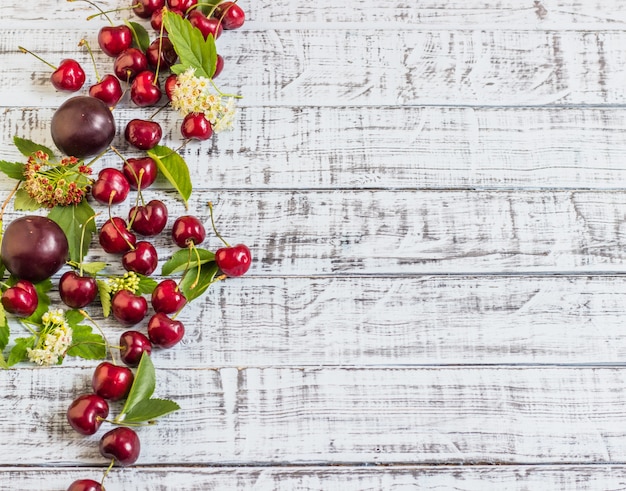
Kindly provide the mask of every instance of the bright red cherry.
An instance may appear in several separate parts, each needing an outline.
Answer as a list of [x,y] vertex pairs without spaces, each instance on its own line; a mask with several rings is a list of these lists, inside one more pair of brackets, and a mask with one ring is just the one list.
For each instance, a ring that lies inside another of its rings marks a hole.
[[141,332],[133,330],[130,330],[123,333],[120,337],[120,357],[125,364],[131,367],[137,367],[143,354],[151,355],[152,345],[149,339]]
[[[166,36],[153,40],[147,49],[146,54],[149,66],[156,69],[158,65],[160,70],[167,70],[176,63],[178,56],[171,41]],[[159,56],[160,58],[160,64],[159,61]]]
[[147,314],[148,308],[147,300],[143,296],[137,295],[127,290],[119,290],[113,297],[111,303],[111,310],[114,318],[118,320],[121,323],[128,326],[136,324],[143,320]]
[[148,336],[153,345],[163,348],[170,348],[177,344],[183,337],[185,332],[184,325],[179,321],[172,319],[162,312],[157,313],[151,317],[148,323]]
[[145,205],[134,206],[129,213],[129,221],[133,230],[139,234],[145,236],[154,236],[159,234],[165,227],[167,222],[168,216],[167,208],[163,202],[159,200],[152,200]]
[[138,106],[143,107],[154,105],[160,100],[162,93],[157,81],[155,78],[155,73],[148,70],[138,73],[131,85],[130,96],[131,100]]
[[167,0],[167,4],[169,8],[174,10],[178,10],[184,13],[190,8],[198,4],[198,0]]
[[96,433],[100,427],[104,419],[108,418],[109,410],[109,406],[106,400],[102,397],[96,394],[86,394],[80,396],[71,403],[66,413],[67,419],[71,427],[78,432],[84,435],[92,435]]
[[99,450],[102,456],[108,459],[114,459],[120,466],[126,466],[134,464],[138,459],[140,452],[140,441],[135,431],[127,427],[117,427],[104,434],[99,443]]
[[91,192],[94,199],[103,204],[118,204],[124,201],[130,191],[130,185],[124,174],[116,168],[105,168],[100,171],[97,179],[92,186]]
[[125,139],[132,145],[141,150],[149,150],[158,144],[162,137],[162,129],[159,123],[147,120],[133,119],[127,125],[125,131]]
[[164,85],[165,89],[165,92],[167,96],[170,101],[172,100],[173,92],[174,89],[177,83],[177,76],[176,74],[172,74],[167,77],[167,78]]
[[130,158],[125,161],[123,168],[123,172],[129,183],[132,190],[137,190],[140,186],[142,190],[147,188],[155,182],[158,174],[158,168],[156,163],[151,157],[143,157],[139,158]]
[[210,122],[203,113],[190,113],[185,116],[181,125],[181,134],[186,139],[206,140],[211,137],[213,133],[212,126]]
[[80,64],[76,60],[70,59],[65,59],[60,62],[58,67],[51,76],[52,85],[58,90],[73,92],[78,91],[83,85],[86,79],[85,73]]
[[128,394],[132,385],[134,378],[133,372],[127,367],[115,365],[106,361],[99,364],[94,371],[92,379],[92,386],[95,394],[105,399],[113,401],[124,399]]
[[89,88],[89,95],[101,100],[106,104],[111,107],[116,105],[122,97],[123,93],[120,82],[113,74],[106,74],[100,81]]
[[223,29],[228,30],[236,29],[242,26],[245,20],[245,12],[234,2],[228,1],[219,4],[212,15],[217,19],[221,19]]
[[187,247],[190,242],[193,242],[196,246],[204,241],[206,234],[204,227],[200,221],[196,217],[189,215],[184,215],[175,220],[172,230],[172,237],[175,243],[180,247]]
[[216,251],[215,256],[215,260],[217,265],[224,274],[230,277],[234,277],[241,276],[247,272],[250,267],[252,260],[251,252],[248,247],[242,244],[239,244],[234,246],[221,248]]
[[132,31],[127,25],[119,25],[117,26],[105,26],[101,28],[98,34],[98,43],[103,52],[111,57],[115,57],[125,50],[131,47],[133,39]]
[[146,241],[140,241],[136,243],[135,248],[125,253],[122,258],[122,264],[125,269],[146,276],[151,275],[156,269],[158,265],[158,256],[156,250],[152,244]]
[[165,4],[165,0],[133,0],[133,5],[137,5],[133,9],[136,15],[142,18],[150,18],[155,11],[163,8]]
[[[167,30],[163,27],[163,9],[158,9],[152,13],[151,18],[150,24],[154,30],[160,33],[167,34]],[[184,17],[184,13],[182,11],[175,9],[169,9],[169,12],[181,16],[179,17]]]
[[210,18],[195,8],[188,16],[188,19],[192,25],[200,30],[204,38],[206,40],[210,33],[215,39],[219,38],[223,31],[223,27],[218,19],[212,17]]
[[71,308],[78,309],[85,307],[94,301],[98,293],[97,284],[95,278],[88,276],[82,276],[74,271],[68,271],[61,276],[59,283],[59,293],[62,301]]
[[147,59],[143,52],[136,48],[131,47],[119,54],[114,61],[114,73],[121,81],[132,82],[136,75],[148,68]]
[[31,282],[24,280],[20,280],[13,286],[6,289],[2,294],[0,301],[6,311],[18,317],[27,317],[31,315],[36,311],[38,304],[38,297],[34,286]]
[[74,481],[66,491],[105,491],[104,487],[98,482],[90,479],[83,479]]
[[136,243],[136,236],[129,230],[125,221],[119,217],[113,217],[105,222],[101,228],[99,234],[99,243],[106,253],[119,254],[124,253],[132,249]]
[[173,279],[167,279],[160,282],[155,288],[151,297],[151,302],[155,312],[160,312],[166,314],[173,314],[183,308],[187,301],[185,297],[179,288],[178,284]]

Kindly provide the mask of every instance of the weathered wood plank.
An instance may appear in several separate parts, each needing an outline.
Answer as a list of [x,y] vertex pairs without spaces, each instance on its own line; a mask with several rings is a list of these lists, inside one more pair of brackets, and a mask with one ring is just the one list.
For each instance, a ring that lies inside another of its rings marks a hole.
[[[237,491],[315,491],[340,489],[346,491],[412,490],[433,491],[500,491],[505,488],[509,491],[526,491],[530,489],[551,489],[584,491],[611,490],[626,490],[626,470],[623,465],[611,465],[529,466],[509,465],[505,466],[434,466],[324,467],[313,466],[301,467],[268,467],[182,468],[174,467],[113,469],[105,481],[107,491],[119,491],[131,488],[136,491],[213,491],[227,490]],[[75,479],[91,478],[99,480],[103,469],[0,468],[0,489],[18,489],[22,491],[41,491],[42,481],[51,489],[64,489]],[[11,483],[11,487],[4,488],[2,483]]]
[[[612,463],[626,460],[626,408],[623,394],[626,372],[623,368],[443,368],[425,369],[372,367],[365,369],[320,368],[302,369],[203,369],[159,371],[156,395],[176,399],[183,409],[156,426],[139,430],[142,446],[141,465],[213,464],[331,463]],[[4,431],[2,465],[104,465],[97,449],[98,436],[83,437],[74,433],[65,422],[65,409],[73,397],[87,390],[92,368],[64,368],[56,369],[26,369],[0,373],[6,394],[0,403],[0,424]]]
[[[579,32],[522,30],[518,31],[484,30],[351,30],[288,29],[276,30],[243,31],[219,47],[227,63],[218,81],[225,90],[243,94],[247,105],[330,106],[361,105],[520,105],[585,104],[624,104],[626,97],[622,59],[626,58],[626,31]],[[36,106],[56,107],[65,96],[56,94],[49,82],[50,69],[16,49],[20,43],[52,60],[74,55],[88,67],[89,57],[76,46],[82,36],[95,43],[95,30],[35,30],[17,27],[5,30],[0,41],[0,60],[5,72],[0,84],[0,105],[9,107]],[[111,59],[100,57],[102,71],[111,66]],[[88,83],[94,83],[95,77],[91,75]],[[49,43],[52,36],[59,42]]]
[[[241,108],[238,122],[233,131],[216,135],[211,142],[188,145],[182,152],[198,185],[218,186],[222,189],[258,188],[263,189],[372,188],[412,189],[421,188],[626,188],[626,144],[622,131],[626,124],[626,109],[588,108],[426,108],[383,107],[366,111],[357,107],[245,107]],[[13,108],[5,111],[0,124],[0,160],[18,160],[23,158],[10,143],[14,134],[53,146],[48,127],[54,110]],[[182,142],[179,132],[180,116],[165,110],[158,118],[166,131],[163,142],[175,148]],[[128,121],[136,116],[136,110],[121,108],[115,111],[120,134]],[[129,156],[136,155],[119,136],[114,143]]]

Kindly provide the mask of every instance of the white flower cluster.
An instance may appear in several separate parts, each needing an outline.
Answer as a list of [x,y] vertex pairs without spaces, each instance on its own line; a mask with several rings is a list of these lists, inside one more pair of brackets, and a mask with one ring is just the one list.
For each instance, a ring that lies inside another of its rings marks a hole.
[[35,348],[27,348],[27,355],[29,360],[39,365],[52,365],[57,363],[60,357],[63,357],[71,345],[72,341],[72,330],[67,323],[63,310],[57,309],[46,312],[42,318],[43,326],[40,332]]
[[135,293],[139,287],[140,279],[134,271],[130,271],[125,273],[122,277],[116,277],[106,279],[107,286],[108,285],[110,294],[112,295],[122,290],[127,290]]
[[179,111],[181,115],[185,116],[190,113],[203,114],[211,124],[213,131],[217,133],[221,131],[232,129],[236,117],[235,99],[216,92],[211,80],[205,77],[195,77],[195,68],[190,68],[177,76],[177,82],[172,91],[171,103],[173,108]]

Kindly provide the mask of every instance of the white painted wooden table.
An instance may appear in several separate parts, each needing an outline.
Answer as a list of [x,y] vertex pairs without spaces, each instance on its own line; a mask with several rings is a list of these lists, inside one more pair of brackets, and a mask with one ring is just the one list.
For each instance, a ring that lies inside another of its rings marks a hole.
[[[626,2],[618,0],[500,0],[358,1],[240,0],[249,17],[242,30],[225,34],[217,43],[227,62],[220,86],[244,94],[237,129],[183,151],[195,181],[193,212],[207,218],[206,202],[213,199],[224,236],[252,246],[256,261],[247,277],[220,283],[181,316],[189,330],[182,346],[154,354],[159,379],[158,394],[178,401],[184,409],[140,433],[143,446],[140,461],[134,468],[112,470],[106,490],[574,490],[626,489],[626,109]],[[65,424],[66,405],[86,387],[95,363],[69,360],[60,368],[35,369],[27,365],[0,373],[0,490],[61,490],[78,477],[100,478],[106,464],[97,452],[97,437],[79,437]],[[51,145],[49,122],[54,109],[67,97],[49,87],[46,67],[16,50],[21,43],[54,62],[71,55],[88,65],[88,56],[75,47],[81,36],[93,42],[101,21],[83,21],[92,11],[87,4],[25,0],[0,5],[0,50],[1,160],[20,158],[10,141],[14,134]],[[177,142],[178,118],[171,114],[164,120],[167,141]],[[115,111],[121,126],[139,111],[128,106]],[[166,198],[173,217],[184,210],[171,194]],[[102,321],[113,340],[124,328]],[[170,250],[166,237],[157,242],[162,253]],[[109,61],[99,57],[101,71]],[[102,165],[117,162],[108,155]]]

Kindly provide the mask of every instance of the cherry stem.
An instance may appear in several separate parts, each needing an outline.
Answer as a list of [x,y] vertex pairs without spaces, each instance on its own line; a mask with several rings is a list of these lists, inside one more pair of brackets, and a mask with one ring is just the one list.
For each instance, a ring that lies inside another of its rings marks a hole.
[[117,418],[113,420],[108,419],[100,417],[97,417],[98,421],[105,422],[115,425],[119,426],[132,427],[140,427],[151,426],[156,424],[156,420],[151,420],[145,423],[126,423],[122,420],[118,420]]
[[192,243],[192,247],[197,259],[197,270],[196,277],[194,281],[190,286],[190,289],[195,289],[195,288],[198,284],[200,279],[201,267],[201,259],[198,251],[193,242]]
[[89,44],[85,39],[81,39],[81,40],[78,44],[79,47],[84,45],[87,49],[93,64],[97,82],[101,82],[101,78],[99,74],[94,56],[91,48]]
[[101,481],[101,486],[104,487],[104,482],[106,478],[110,472],[114,465],[115,461],[115,459],[112,459],[111,462],[108,467],[105,471]]
[[109,148],[105,148],[101,153],[97,155],[90,161],[86,164],[86,167],[91,167],[94,163],[105,155],[109,150]]
[[[99,325],[95,321],[85,310],[79,308],[79,312],[95,326],[101,334],[104,341],[105,351],[105,356],[107,351],[110,354],[113,365],[117,365],[115,358],[111,349],[111,345],[109,344],[103,331]],[[96,344],[101,344],[99,343],[93,343]]]
[[221,236],[217,230],[214,219],[213,208],[213,204],[212,202],[208,202],[208,206],[210,211],[210,215],[212,227],[216,235],[226,246],[227,247],[231,247],[229,243]]
[[18,181],[18,182],[14,187],[2,204],[0,208],[0,223],[2,222],[4,213],[7,206],[19,188],[20,185],[22,181]]
[[79,257],[80,262],[79,273],[80,276],[84,276],[83,275],[84,246],[85,232],[87,228],[87,225],[91,220],[95,220],[96,213],[88,218],[85,222],[82,227],[80,244]]
[[242,99],[243,97],[242,95],[234,94],[224,93],[218,88],[213,79],[214,78],[210,78],[211,83],[213,87],[218,93],[220,97],[231,97],[237,99]]
[[[153,85],[156,86],[158,83],[158,77],[160,69],[162,53],[163,38],[164,28],[164,22],[161,22],[160,30],[159,35],[159,46],[157,60],[157,64],[155,72],[155,76],[153,81]],[[163,7],[162,11],[162,15],[164,15],[168,12],[167,7]]]
[[[168,100],[168,102],[157,109],[148,119],[148,120],[152,120],[156,115],[164,109],[169,106],[170,102]],[[156,81],[156,76],[155,79]]]
[[[115,9],[104,11],[100,9],[99,8],[100,12],[96,14],[93,14],[87,17],[87,21],[100,16],[104,16],[108,19],[110,20],[106,14],[113,13],[128,10],[129,10],[140,7],[142,5],[139,3],[132,5],[128,7],[123,7]],[[82,1],[86,1],[88,0],[84,0]],[[87,2],[90,3],[92,2]]]
[[[112,26],[114,25],[112,21],[105,11],[104,11],[95,3],[89,0],[79,0],[85,2],[97,9],[97,10],[101,13],[97,15],[103,15],[109,22]],[[73,2],[78,0],[66,0],[69,2]],[[94,17],[92,16],[91,16],[86,19],[89,20]]]
[[58,67],[52,64],[40,57],[40,56],[29,50],[28,50],[21,46],[18,46],[18,48],[22,53],[29,54],[33,56],[54,70],[58,70]]

